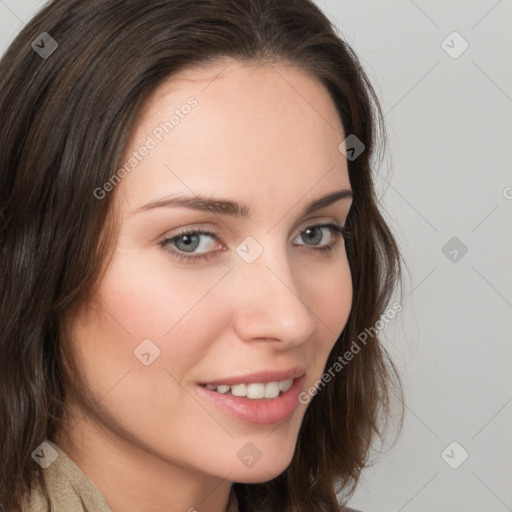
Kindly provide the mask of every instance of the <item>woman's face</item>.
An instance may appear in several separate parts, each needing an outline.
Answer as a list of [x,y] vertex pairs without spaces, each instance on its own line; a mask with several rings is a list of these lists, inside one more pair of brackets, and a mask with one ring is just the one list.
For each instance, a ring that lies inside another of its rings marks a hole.
[[[301,71],[281,64],[251,65],[229,61],[180,73],[161,86],[139,114],[120,165],[128,164],[112,191],[121,223],[114,256],[93,303],[74,321],[71,341],[90,390],[100,402],[76,427],[76,433],[91,428],[91,418],[104,428],[95,433],[136,449],[171,466],[241,482],[263,482],[276,476],[289,466],[306,408],[296,398],[322,376],[327,357],[346,323],[352,301],[352,283],[343,240],[327,227],[310,227],[328,224],[343,226],[352,200],[347,196],[309,212],[307,207],[320,198],[350,188],[346,159],[337,147],[346,138],[337,113],[325,88]],[[205,201],[216,200],[211,209],[204,208]],[[330,250],[319,250],[337,242]]]

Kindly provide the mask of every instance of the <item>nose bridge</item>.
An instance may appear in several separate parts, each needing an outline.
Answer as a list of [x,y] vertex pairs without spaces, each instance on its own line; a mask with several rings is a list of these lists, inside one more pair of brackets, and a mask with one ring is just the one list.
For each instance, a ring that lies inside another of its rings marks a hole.
[[235,277],[238,281],[236,302],[235,329],[240,337],[245,340],[260,338],[278,340],[291,344],[297,344],[307,340],[313,333],[315,326],[315,317],[309,308],[305,305],[284,248],[279,245],[265,246],[265,249],[253,239],[246,239],[237,248],[237,252],[240,257],[236,262]]

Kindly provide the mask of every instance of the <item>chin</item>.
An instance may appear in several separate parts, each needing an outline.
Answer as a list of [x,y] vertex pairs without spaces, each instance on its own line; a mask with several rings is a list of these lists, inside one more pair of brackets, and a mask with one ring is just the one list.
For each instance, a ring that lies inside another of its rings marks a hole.
[[275,478],[285,471],[289,466],[293,455],[280,457],[273,454],[272,458],[268,457],[266,461],[264,455],[250,467],[243,468],[240,462],[230,476],[231,480],[241,483],[246,483],[250,484],[266,482]]
[[274,466],[270,467],[253,468],[245,470],[241,470],[234,472],[230,475],[230,479],[238,483],[254,484],[267,482],[277,477],[287,469],[288,465],[284,465],[278,468]]

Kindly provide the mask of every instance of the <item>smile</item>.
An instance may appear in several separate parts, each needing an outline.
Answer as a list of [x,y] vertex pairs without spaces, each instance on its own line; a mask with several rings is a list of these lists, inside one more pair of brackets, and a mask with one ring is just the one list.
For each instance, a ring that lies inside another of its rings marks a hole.
[[240,397],[246,397],[250,399],[275,398],[289,390],[291,388],[294,379],[289,379],[264,383],[243,383],[231,385],[232,386],[226,384],[214,385],[209,384],[205,386],[208,389],[223,394],[228,394]]
[[220,382],[196,385],[197,392],[201,399],[211,404],[222,413],[245,423],[264,425],[279,423],[287,420],[292,417],[299,405],[298,397],[302,389],[304,381],[304,375],[295,378],[291,377],[277,380],[253,382],[224,384]]

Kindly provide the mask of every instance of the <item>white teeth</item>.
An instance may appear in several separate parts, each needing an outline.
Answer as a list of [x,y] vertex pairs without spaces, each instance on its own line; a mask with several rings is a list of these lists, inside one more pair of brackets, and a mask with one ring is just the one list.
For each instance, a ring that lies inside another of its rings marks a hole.
[[285,392],[288,390],[289,390],[293,383],[293,379],[287,379],[289,380],[281,381],[279,383],[279,387],[281,391]]
[[228,393],[240,397],[246,397],[250,399],[275,398],[289,390],[293,384],[294,378],[281,381],[274,381],[266,383],[262,383],[236,384],[231,386],[227,385],[218,385],[218,386],[207,384],[206,388],[210,390],[214,390],[220,393],[224,394]]
[[266,384],[264,394],[265,398],[276,398],[279,394],[280,390],[279,386],[279,382],[275,381],[277,382],[271,382]]
[[247,385],[247,398],[252,399],[259,399],[264,397],[265,391],[265,384],[259,383],[251,383]]
[[231,394],[235,396],[246,396],[247,392],[245,384],[237,384],[231,386]]

